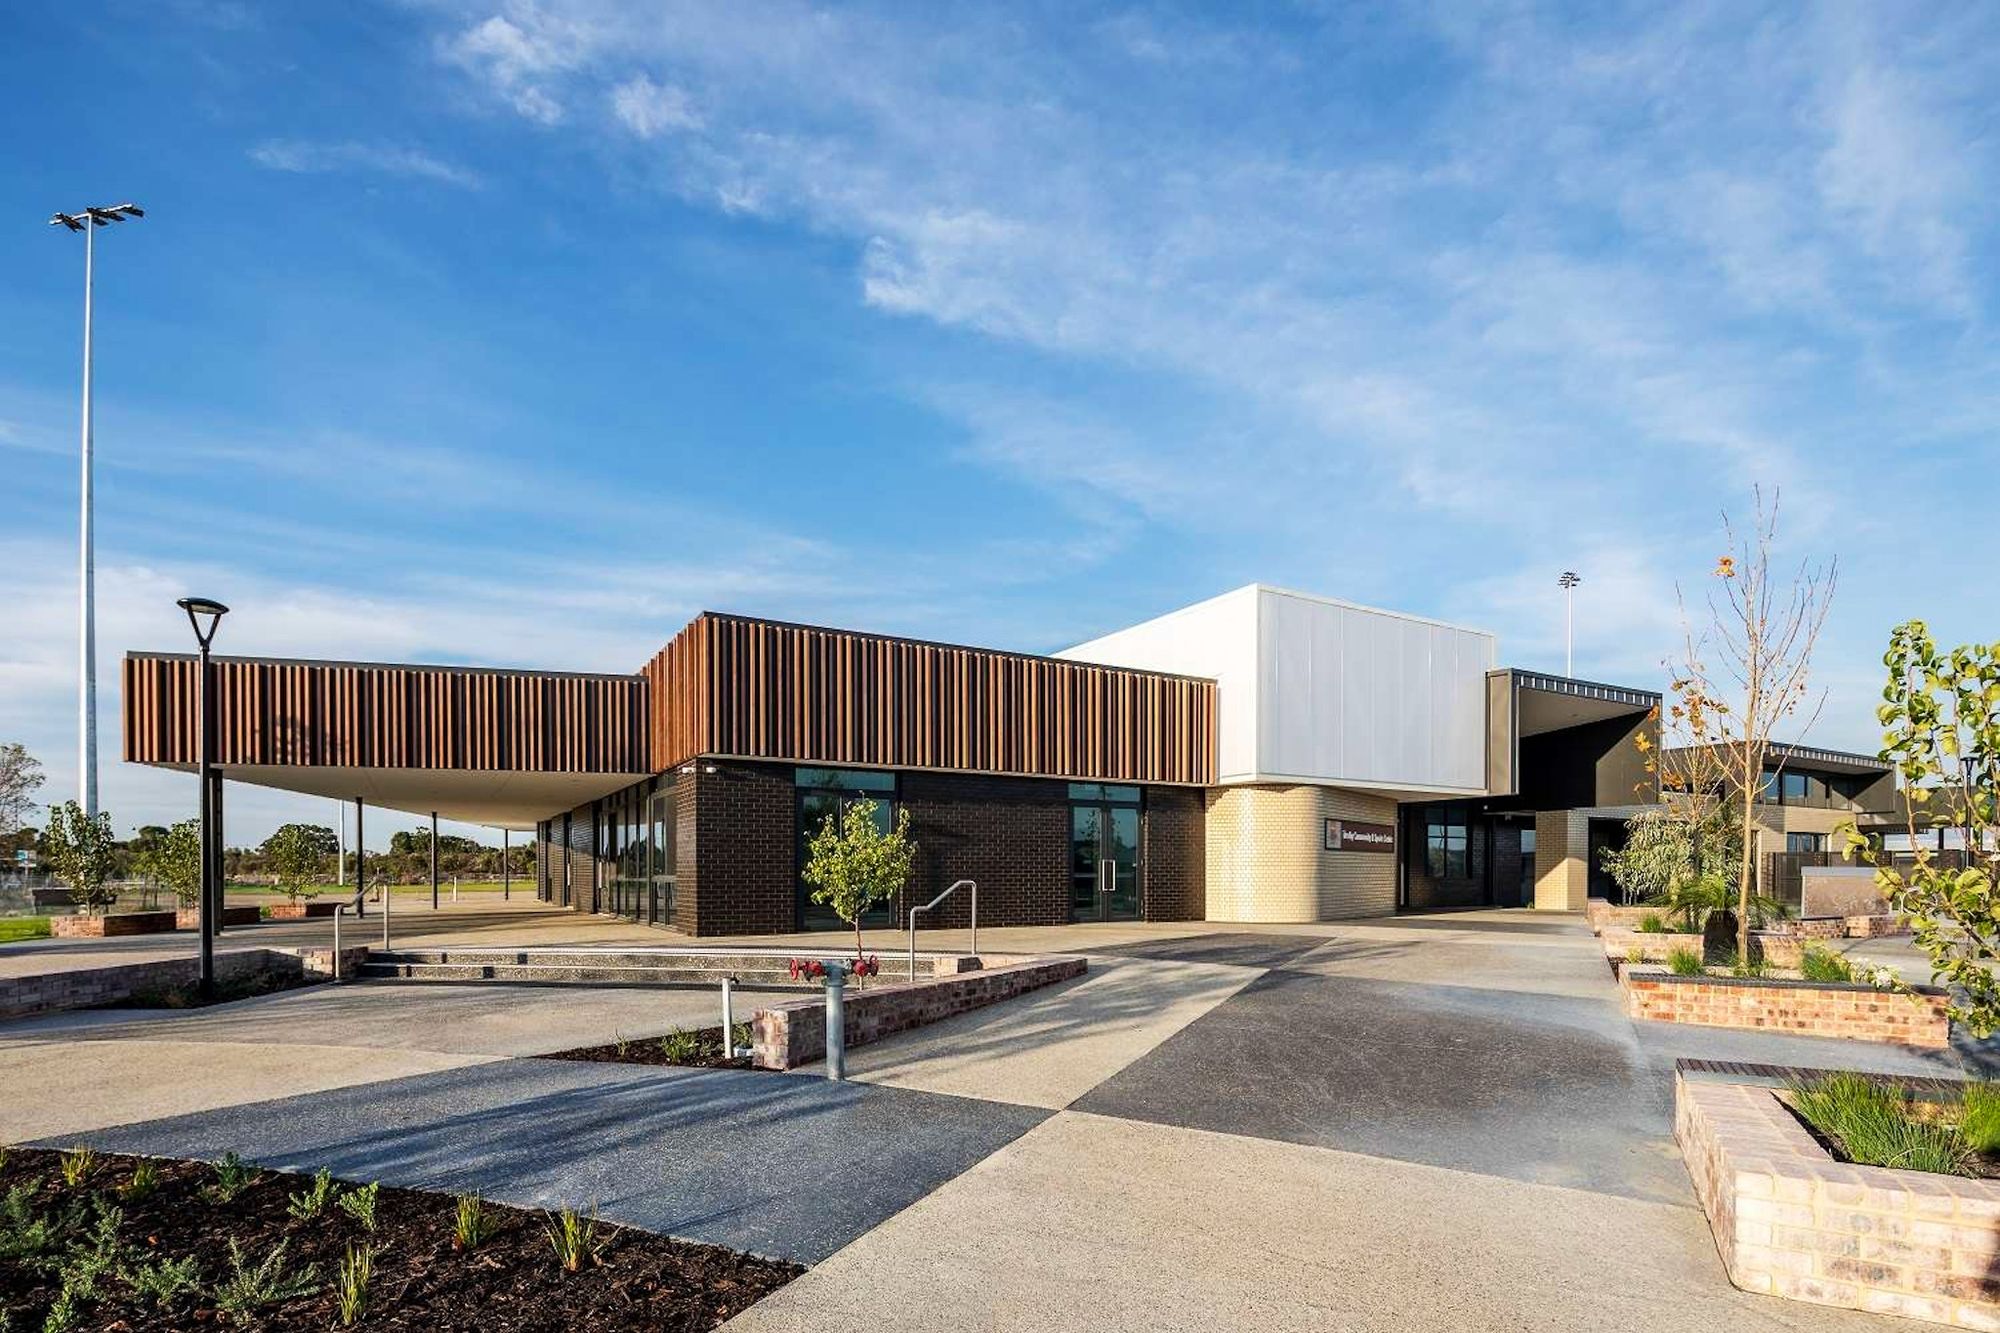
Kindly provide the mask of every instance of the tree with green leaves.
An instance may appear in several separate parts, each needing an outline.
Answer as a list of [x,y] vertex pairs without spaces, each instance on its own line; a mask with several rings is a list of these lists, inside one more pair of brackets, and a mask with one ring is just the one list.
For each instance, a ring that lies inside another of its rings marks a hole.
[[181,907],[193,907],[199,894],[201,853],[199,819],[191,818],[166,828],[149,827],[140,831],[141,836],[134,839],[134,872],[171,891]]
[[338,839],[334,831],[324,826],[288,822],[266,839],[260,848],[281,889],[291,901],[318,896],[318,883],[324,878],[328,864],[339,851]]
[[863,952],[861,919],[870,907],[899,891],[908,880],[916,848],[908,833],[908,810],[899,811],[893,828],[885,832],[876,824],[876,803],[864,798],[849,803],[842,819],[830,813],[808,842],[808,860],[802,876],[812,888],[811,898],[853,926],[858,960]]
[[102,812],[87,817],[76,801],[65,801],[50,808],[50,817],[42,835],[44,854],[58,877],[71,891],[73,901],[88,915],[98,913],[117,899],[109,881],[115,863],[116,843],[108,816]]
[[[1909,864],[1900,868],[1875,840],[1849,824],[1841,831],[1848,854],[1875,866],[1877,880],[1894,911],[1909,919],[1916,942],[1932,963],[1934,978],[1951,989],[1950,1016],[1982,1038],[2000,1027],[2000,900],[1996,900],[1996,874],[2000,861],[2000,642],[1939,650],[1925,623],[1914,619],[1894,629],[1884,661],[1889,673],[1877,717],[1885,728],[1881,755],[1899,774]],[[1946,857],[1936,845],[1940,830],[1955,830],[1961,856]]]
[[42,766],[20,743],[0,743],[0,850],[11,851],[29,814],[38,806],[34,796],[44,783]]

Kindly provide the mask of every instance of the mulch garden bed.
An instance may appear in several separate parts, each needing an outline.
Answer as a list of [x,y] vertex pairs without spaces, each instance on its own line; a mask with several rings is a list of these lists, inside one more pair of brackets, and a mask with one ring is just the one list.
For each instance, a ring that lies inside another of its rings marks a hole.
[[[678,1029],[661,1037],[621,1040],[608,1044],[555,1052],[538,1058],[600,1063],[619,1063],[658,1066],[747,1069],[754,1068],[747,1057],[728,1059],[724,1057],[720,1024],[700,1029]],[[738,1024],[737,1044],[745,1048],[751,1043],[747,1024]]]
[[274,970],[247,973],[216,981],[211,998],[203,999],[196,983],[137,991],[128,996],[95,1007],[117,1009],[175,1009],[198,1008],[326,983],[325,977]]
[[[384,1187],[375,1194],[371,1230],[358,1215],[355,1188],[342,1184],[314,1217],[297,1216],[315,1181],[308,1177],[263,1171],[227,1199],[220,1197],[222,1173],[211,1164],[96,1154],[70,1184],[64,1168],[82,1160],[53,1151],[15,1148],[0,1159],[0,1326],[17,1332],[86,1330],[155,1333],[193,1329],[306,1330],[371,1329],[515,1331],[593,1329],[709,1330],[800,1274],[800,1266],[600,1223],[577,1271],[564,1271],[549,1234],[550,1215],[491,1204],[479,1205],[489,1231],[468,1249],[457,1244],[459,1203],[450,1196]],[[373,1250],[366,1309],[344,1324],[337,1276],[358,1249]],[[293,1288],[261,1302],[273,1286]],[[243,1279],[262,1270],[265,1282]]]

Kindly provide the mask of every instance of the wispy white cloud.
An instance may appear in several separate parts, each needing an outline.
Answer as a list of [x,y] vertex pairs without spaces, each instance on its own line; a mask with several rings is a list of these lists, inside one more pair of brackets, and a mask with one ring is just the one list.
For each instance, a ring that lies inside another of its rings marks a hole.
[[268,169],[303,174],[353,172],[423,179],[464,188],[474,188],[482,184],[478,174],[411,147],[353,142],[317,142],[298,140],[266,140],[248,150],[251,160]]

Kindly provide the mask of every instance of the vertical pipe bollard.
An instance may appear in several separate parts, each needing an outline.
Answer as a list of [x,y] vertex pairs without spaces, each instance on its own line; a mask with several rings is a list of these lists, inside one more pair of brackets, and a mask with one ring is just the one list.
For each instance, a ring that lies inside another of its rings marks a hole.
[[826,963],[825,996],[825,1016],[826,1078],[835,1081],[843,1081],[845,1076],[844,1043],[844,964],[837,959]]
[[727,1059],[731,1060],[750,1055],[753,1047],[738,1045],[734,1037],[733,1000],[733,988],[735,981],[734,976],[725,976],[722,981],[722,1017],[723,1037],[722,1046]]
[[383,939],[382,948],[386,955],[391,949],[390,938],[390,904],[391,894],[384,887],[381,898]]
[[333,948],[331,964],[332,970],[332,979],[337,982],[341,979],[341,920],[346,908],[346,904],[337,904],[333,917]]

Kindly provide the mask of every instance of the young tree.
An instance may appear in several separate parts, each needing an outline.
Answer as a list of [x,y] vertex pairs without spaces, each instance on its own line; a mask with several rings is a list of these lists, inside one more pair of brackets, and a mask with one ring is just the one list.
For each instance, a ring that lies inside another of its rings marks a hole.
[[[1803,736],[1817,718],[1825,696],[1811,697],[1809,670],[1813,649],[1829,608],[1837,578],[1837,561],[1822,566],[1804,562],[1789,572],[1772,568],[1779,510],[1777,491],[1768,500],[1758,487],[1750,529],[1740,534],[1725,512],[1723,520],[1727,547],[1712,573],[1717,587],[1707,599],[1708,629],[1704,636],[1690,634],[1683,699],[1699,699],[1721,773],[1720,798],[1727,800],[1742,844],[1736,867],[1738,958],[1749,959],[1753,912],[1758,905],[1756,806],[1761,798],[1777,728],[1794,723],[1792,740]],[[1711,670],[1706,659],[1712,654],[1721,661],[1720,671]]]
[[331,858],[338,854],[338,838],[331,829],[318,825],[290,823],[282,826],[265,840],[260,849],[279,886],[290,900],[317,897],[317,887]]
[[116,894],[109,884],[116,846],[108,816],[103,813],[86,817],[76,801],[65,801],[50,808],[50,816],[43,834],[43,851],[58,877],[70,888],[75,903],[89,915],[115,902]]
[[27,817],[36,808],[35,793],[43,786],[44,778],[41,764],[19,742],[0,743],[0,849],[11,850]]
[[[1996,902],[1996,869],[2000,869],[2000,660],[2000,643],[1967,645],[1940,653],[1923,621],[1909,621],[1894,630],[1884,661],[1890,671],[1878,717],[1885,729],[1882,755],[1898,772],[1911,865],[1904,870],[1850,822],[1842,831],[1848,853],[1876,866],[1876,877],[1894,910],[1910,919],[1915,940],[1932,962],[1935,977],[1953,991],[1950,1015],[1982,1038],[2000,1026],[2000,902]],[[1956,829],[1964,865],[1948,865],[1932,844],[1939,829]]]
[[192,818],[159,830],[156,837],[146,838],[144,846],[135,846],[134,871],[171,891],[181,907],[193,907],[198,895],[200,880],[200,849],[199,820]]
[[812,899],[854,926],[857,960],[863,955],[861,919],[871,905],[894,894],[907,882],[916,848],[908,835],[908,811],[900,811],[893,829],[885,833],[876,825],[874,801],[860,798],[848,806],[843,822],[830,813],[808,842],[808,862],[802,875],[813,888]]

